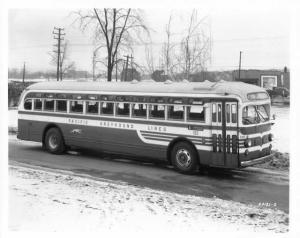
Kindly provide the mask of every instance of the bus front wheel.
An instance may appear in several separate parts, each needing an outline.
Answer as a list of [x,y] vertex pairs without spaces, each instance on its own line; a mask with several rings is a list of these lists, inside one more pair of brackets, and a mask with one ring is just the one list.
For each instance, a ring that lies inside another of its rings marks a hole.
[[51,128],[46,132],[45,141],[45,146],[47,150],[51,153],[56,154],[61,154],[65,151],[65,147],[63,138],[59,129],[54,127],[52,128]]
[[172,163],[176,170],[180,172],[180,173],[189,174],[194,174],[197,170],[199,166],[198,158],[197,156],[197,152],[192,145],[186,142],[177,142],[172,149],[171,153],[171,157]]

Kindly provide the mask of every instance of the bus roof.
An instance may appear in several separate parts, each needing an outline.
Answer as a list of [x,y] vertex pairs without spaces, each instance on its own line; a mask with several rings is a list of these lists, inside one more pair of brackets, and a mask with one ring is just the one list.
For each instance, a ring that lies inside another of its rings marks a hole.
[[174,82],[170,81],[164,82],[135,81],[131,82],[76,82],[72,81],[48,82],[37,83],[32,85],[27,88],[28,90],[51,91],[79,91],[106,92],[117,92],[140,93],[159,93],[198,94],[207,94],[226,95],[239,96],[243,102],[249,101],[246,94],[251,93],[262,92],[266,93],[265,89],[257,86],[241,82],[222,81],[216,82],[206,81],[202,82]]

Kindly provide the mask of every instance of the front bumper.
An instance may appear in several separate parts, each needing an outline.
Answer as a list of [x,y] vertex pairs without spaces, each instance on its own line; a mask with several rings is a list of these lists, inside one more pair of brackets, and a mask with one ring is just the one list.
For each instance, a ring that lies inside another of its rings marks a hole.
[[262,157],[259,158],[246,161],[241,161],[240,164],[241,167],[246,167],[257,164],[263,163],[268,161],[271,160],[271,159],[274,155],[276,153],[272,153],[272,154]]

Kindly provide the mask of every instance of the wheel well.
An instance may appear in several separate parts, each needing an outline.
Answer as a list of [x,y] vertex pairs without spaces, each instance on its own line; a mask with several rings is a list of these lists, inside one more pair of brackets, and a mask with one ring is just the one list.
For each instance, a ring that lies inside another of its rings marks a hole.
[[60,127],[53,123],[50,124],[48,124],[44,129],[42,138],[42,142],[44,145],[45,141],[45,137],[48,130],[52,128],[57,128],[60,132],[62,136],[63,140],[64,143],[64,139],[63,134],[60,128]]
[[[170,164],[172,164],[171,156],[171,152],[174,145],[179,142],[185,142],[191,145],[195,150],[197,152],[197,150],[195,146],[190,140],[183,137],[179,137],[174,139],[169,143],[167,151],[167,159]],[[198,153],[197,154],[197,158],[199,162],[200,164],[200,162],[199,158]]]

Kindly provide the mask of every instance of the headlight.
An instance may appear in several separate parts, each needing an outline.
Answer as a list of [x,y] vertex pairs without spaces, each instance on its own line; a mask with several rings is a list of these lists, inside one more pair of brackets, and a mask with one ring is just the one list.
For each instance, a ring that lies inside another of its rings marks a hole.
[[269,134],[268,139],[270,140],[268,141],[273,141],[274,137],[274,135],[273,134]]
[[244,143],[245,147],[251,147],[252,143],[251,139],[246,139],[246,141]]

